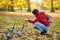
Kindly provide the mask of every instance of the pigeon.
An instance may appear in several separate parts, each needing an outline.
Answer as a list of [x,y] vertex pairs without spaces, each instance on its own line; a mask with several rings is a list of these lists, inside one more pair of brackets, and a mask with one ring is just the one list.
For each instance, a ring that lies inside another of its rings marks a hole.
[[20,37],[21,33],[24,33],[25,28],[24,30],[25,26],[23,23],[22,29],[18,29],[16,33],[17,36]]
[[21,31],[19,29],[16,33],[16,36],[20,37]]
[[25,28],[25,24],[23,24],[21,31],[21,33],[24,33]]
[[7,32],[5,32],[5,37],[6,35],[7,40],[12,39],[12,36]]
[[25,28],[24,30],[24,23],[21,30],[19,28],[18,31],[17,30],[16,34],[19,38],[21,33],[24,33]]
[[12,26],[12,27],[9,31],[9,32],[13,32],[14,30],[14,26]]

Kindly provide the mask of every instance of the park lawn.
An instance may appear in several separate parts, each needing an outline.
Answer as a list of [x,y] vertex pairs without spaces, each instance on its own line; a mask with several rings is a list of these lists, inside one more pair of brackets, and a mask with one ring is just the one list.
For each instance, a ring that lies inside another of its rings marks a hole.
[[[33,24],[27,23],[25,23],[25,21],[26,18],[29,17],[32,19],[36,18],[32,15],[22,15],[18,16],[12,15],[14,16],[9,15],[11,16],[5,15],[0,15],[0,29],[1,27],[0,32],[4,32],[5,31],[4,28],[10,29],[9,28],[14,25],[16,28],[20,28],[21,30],[22,27],[23,22],[24,23],[27,25],[25,25],[26,31],[25,29],[26,33],[27,33],[31,36],[28,37],[30,38],[26,40],[30,40],[29,39],[32,40],[34,39],[29,37],[32,36],[30,35],[34,36],[38,35],[36,33],[40,32],[39,31],[34,29],[33,26]],[[53,35],[54,32],[59,38],[60,36],[60,17],[55,17],[52,23],[51,24],[50,30],[47,32],[50,33]],[[52,40],[53,38],[52,37],[48,37],[48,39],[46,36],[47,39]],[[16,31],[15,32],[16,34]]]

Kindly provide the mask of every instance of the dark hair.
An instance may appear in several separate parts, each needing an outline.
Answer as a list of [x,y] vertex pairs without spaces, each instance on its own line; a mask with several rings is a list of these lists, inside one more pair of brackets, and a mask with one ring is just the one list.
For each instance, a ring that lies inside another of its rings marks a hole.
[[35,9],[31,12],[34,14],[38,13],[39,12],[38,9]]

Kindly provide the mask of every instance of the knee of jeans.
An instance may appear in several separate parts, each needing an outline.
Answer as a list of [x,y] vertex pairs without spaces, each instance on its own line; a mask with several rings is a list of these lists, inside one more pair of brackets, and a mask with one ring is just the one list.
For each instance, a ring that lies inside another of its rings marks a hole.
[[34,27],[36,30],[39,26],[39,24],[37,23],[36,24],[35,22]]
[[39,25],[39,22],[37,22],[33,25]]
[[39,25],[36,23],[35,22],[34,27],[37,27]]
[[34,26],[35,29],[38,29],[36,28],[38,27]]

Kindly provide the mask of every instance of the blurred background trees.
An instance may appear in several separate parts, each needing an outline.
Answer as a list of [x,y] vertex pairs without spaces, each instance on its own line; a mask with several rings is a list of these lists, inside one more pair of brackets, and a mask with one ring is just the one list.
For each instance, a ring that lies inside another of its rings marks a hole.
[[35,8],[42,10],[51,10],[51,12],[54,12],[56,10],[60,10],[60,1],[58,0],[0,0],[0,11],[16,11],[20,10],[23,11],[21,10],[28,11],[28,12],[34,9]]

